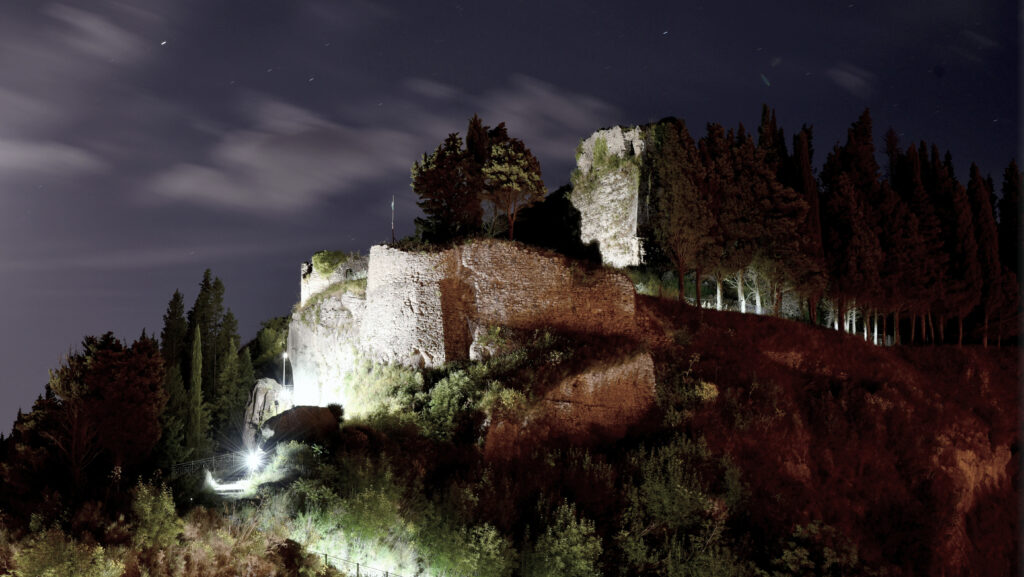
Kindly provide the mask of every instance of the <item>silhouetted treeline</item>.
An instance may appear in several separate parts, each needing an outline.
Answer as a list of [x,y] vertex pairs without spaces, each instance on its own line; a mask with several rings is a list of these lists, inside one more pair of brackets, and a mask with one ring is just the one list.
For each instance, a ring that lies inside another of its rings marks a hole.
[[756,139],[741,126],[732,131],[712,122],[696,141],[680,119],[665,119],[648,132],[646,171],[652,196],[651,235],[680,276],[694,274],[697,301],[702,301],[701,284],[710,280],[716,286],[715,307],[722,308],[727,285],[745,313],[750,299],[756,312],[782,313],[783,302],[800,303],[800,314],[814,323],[822,322],[882,343],[1000,342],[1017,334],[1020,299],[1018,252],[1020,172],[1014,161],[1006,169],[998,198],[992,180],[972,164],[966,187],[955,175],[951,156],[924,142],[903,147],[892,129],[885,135],[886,169],[878,165],[869,110],[850,126],[845,144],[837,144],[829,153],[818,176],[813,169],[813,131],[806,125],[793,137],[791,150],[773,112],[765,105]]

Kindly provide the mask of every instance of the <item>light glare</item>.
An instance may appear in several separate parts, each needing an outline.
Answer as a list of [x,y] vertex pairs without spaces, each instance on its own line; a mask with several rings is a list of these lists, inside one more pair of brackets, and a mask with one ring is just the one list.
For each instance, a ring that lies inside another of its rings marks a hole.
[[249,453],[246,458],[246,463],[248,468],[250,472],[254,472],[258,469],[261,464],[262,458],[261,451],[256,450]]

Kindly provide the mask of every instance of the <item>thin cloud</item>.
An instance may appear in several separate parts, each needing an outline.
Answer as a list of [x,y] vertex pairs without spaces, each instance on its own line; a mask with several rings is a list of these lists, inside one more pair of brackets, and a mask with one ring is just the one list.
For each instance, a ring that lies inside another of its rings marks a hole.
[[5,179],[24,174],[60,174],[66,176],[74,174],[100,171],[106,168],[106,163],[95,155],[83,149],[56,142],[7,139],[0,139],[0,169]]
[[33,272],[73,269],[103,271],[155,270],[241,258],[251,256],[287,253],[295,248],[294,244],[276,242],[263,245],[247,244],[215,244],[205,243],[199,246],[159,247],[144,247],[125,249],[100,250],[67,257],[62,250],[61,256],[36,255],[32,259],[17,257],[0,260],[0,270],[8,271]]
[[830,79],[838,86],[850,93],[862,99],[866,99],[872,94],[876,80],[876,76],[872,73],[860,67],[847,63],[841,63],[826,72]]
[[614,108],[601,100],[587,95],[565,91],[553,85],[525,75],[511,77],[511,87],[486,93],[480,100],[485,120],[492,122],[504,121],[514,135],[522,139],[536,155],[551,159],[560,158],[571,158],[579,140],[587,136],[614,116]]
[[115,24],[111,19],[105,18],[93,12],[62,4],[55,4],[48,7],[47,13],[63,25],[64,29],[60,35],[61,39],[72,49],[102,60],[121,62],[132,62],[138,60],[143,53],[143,43],[140,37]]
[[[330,119],[307,109],[268,96],[250,95],[240,108],[249,116],[246,125],[214,134],[215,141],[200,160],[175,164],[153,176],[146,187],[160,198],[252,213],[308,210],[329,197],[359,194],[363,190],[389,189],[407,177],[409,167],[421,154],[434,148],[447,132],[464,132],[468,116],[477,111],[489,125],[505,122],[513,135],[523,140],[544,163],[560,167],[569,165],[577,142],[614,115],[612,107],[595,98],[565,91],[531,77],[513,76],[508,87],[480,95],[468,94],[451,85],[417,78],[405,81],[406,92],[388,101],[390,113],[380,126],[367,127]],[[355,104],[338,112],[343,117],[358,118]]]
[[359,186],[407,170],[416,149],[413,138],[407,133],[395,130],[357,128],[336,123],[309,111],[275,99],[261,98],[249,107],[253,112],[249,127],[224,132],[206,156],[205,163],[180,163],[153,177],[150,188],[162,197],[252,212],[295,211],[310,208],[325,196],[356,193]]

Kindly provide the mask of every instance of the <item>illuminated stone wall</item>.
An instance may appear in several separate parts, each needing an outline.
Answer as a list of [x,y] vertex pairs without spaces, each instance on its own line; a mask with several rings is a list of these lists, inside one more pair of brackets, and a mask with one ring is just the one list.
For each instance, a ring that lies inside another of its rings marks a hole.
[[341,404],[351,416],[360,412],[355,391],[346,390],[359,356],[380,363],[397,363],[417,368],[438,366],[450,360],[468,359],[474,336],[490,325],[522,329],[549,328],[560,331],[609,335],[629,335],[635,331],[635,291],[629,279],[621,273],[603,268],[590,269],[565,257],[510,242],[485,239],[436,253],[410,253],[383,246],[371,247],[365,298],[343,292],[323,291],[308,298],[292,317],[288,336],[289,372],[295,405]]
[[[645,127],[614,127],[595,132],[580,144],[577,157],[577,174],[573,179],[574,189],[568,198],[581,215],[581,240],[585,245],[596,241],[604,264],[620,268],[642,264],[644,256],[644,238],[643,229],[646,220],[647,196],[642,192],[640,166],[645,147]],[[603,160],[594,153],[600,140],[605,151]]]
[[402,362],[413,366],[436,366],[448,361],[468,358],[473,336],[479,328],[493,325],[524,329],[548,327],[560,331],[613,335],[632,334],[635,330],[635,290],[628,278],[617,272],[599,268],[591,270],[562,256],[508,242],[485,240],[470,243],[438,253],[412,254],[381,246],[371,248],[367,290],[366,319],[361,328],[361,347],[377,362]]
[[312,405],[325,406],[331,403],[348,405],[347,376],[354,368],[359,337],[359,328],[365,303],[363,298],[347,293],[323,294],[309,301],[294,313],[290,322],[287,344],[288,359],[287,384],[293,387],[293,404],[298,405]]

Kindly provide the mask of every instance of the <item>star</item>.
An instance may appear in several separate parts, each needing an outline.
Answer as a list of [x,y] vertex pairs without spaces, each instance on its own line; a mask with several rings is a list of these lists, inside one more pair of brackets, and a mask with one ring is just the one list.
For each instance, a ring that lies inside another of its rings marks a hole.
[[167,44],[167,41],[165,40],[160,42],[160,45],[163,46]]

